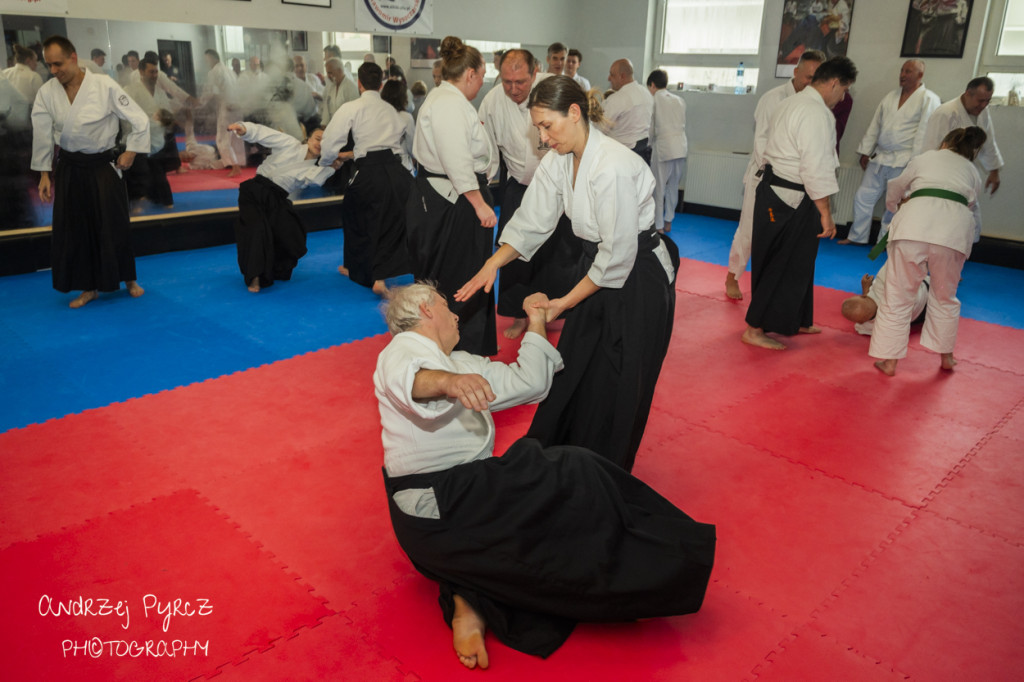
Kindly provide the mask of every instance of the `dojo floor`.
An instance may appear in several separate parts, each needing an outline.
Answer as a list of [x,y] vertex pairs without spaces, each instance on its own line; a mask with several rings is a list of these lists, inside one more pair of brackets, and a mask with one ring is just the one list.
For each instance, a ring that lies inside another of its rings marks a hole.
[[[0,279],[0,634],[11,652],[0,660],[3,680],[458,680],[483,675],[494,680],[1006,680],[1019,678],[1024,594],[1024,272],[968,263],[959,294],[964,303],[955,373],[943,373],[915,339],[894,380],[878,374],[866,354],[867,344],[839,314],[839,303],[874,267],[862,248],[823,243],[817,262],[816,318],[823,335],[796,338],[783,354],[750,348],[738,342],[746,306],[725,299],[721,283],[734,223],[679,214],[672,233],[682,251],[675,330],[635,472],[697,519],[718,525],[718,555],[703,609],[695,615],[625,624],[584,625],[546,662],[519,654],[488,638],[492,668],[485,673],[460,668],[436,605],[436,588],[413,571],[391,534],[380,476],[379,427],[370,379],[376,355],[386,342],[375,296],[337,275],[341,232],[315,232],[293,279],[253,296],[244,289],[231,246],[139,258],[143,299],[108,294],[78,312],[65,308],[70,297],[53,292],[46,272]],[[499,452],[526,430],[532,408],[496,413]],[[77,598],[94,599],[87,613],[48,615]],[[512,357],[516,344],[506,343],[499,356]]]

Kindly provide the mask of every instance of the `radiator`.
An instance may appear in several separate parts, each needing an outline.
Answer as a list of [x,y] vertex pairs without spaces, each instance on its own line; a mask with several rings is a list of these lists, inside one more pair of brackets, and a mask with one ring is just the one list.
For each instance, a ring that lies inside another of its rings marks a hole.
[[[706,150],[692,151],[688,156],[684,198],[687,203],[739,210],[742,204],[743,190],[743,178],[749,159],[749,154]],[[841,166],[838,170],[839,193],[832,197],[831,203],[835,224],[845,224],[852,222],[853,214],[853,197],[861,182],[862,172],[859,166]]]
[[688,153],[684,196],[686,203],[691,203],[739,210],[742,204],[743,178],[749,159],[750,154],[702,150]]

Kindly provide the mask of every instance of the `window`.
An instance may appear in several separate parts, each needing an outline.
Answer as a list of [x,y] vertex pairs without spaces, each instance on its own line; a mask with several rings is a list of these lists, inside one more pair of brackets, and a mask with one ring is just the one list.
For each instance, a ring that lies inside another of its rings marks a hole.
[[1024,0],[1007,0],[1006,7],[1001,28],[998,48],[996,52],[997,56],[1024,56]]
[[666,54],[752,55],[758,54],[761,31],[764,0],[666,0],[665,4],[662,52]]
[[989,15],[977,73],[991,77],[995,84],[994,99],[995,103],[1007,97],[1011,89],[1016,89],[1019,98],[1024,98],[1024,0],[991,0],[989,4]]
[[324,45],[337,45],[343,53],[351,52],[354,53],[368,53],[373,51],[373,43],[371,34],[365,33],[326,32]]
[[[680,82],[686,90],[695,90],[733,93],[739,91],[750,93],[755,92],[759,75],[758,71],[764,0],[659,0],[659,10],[657,16],[658,45],[661,49],[653,56],[656,63],[669,74],[670,88],[677,89]],[[737,88],[739,81],[738,67],[742,61],[744,68],[741,90]]]
[[487,83],[491,82],[498,77],[499,71],[493,66],[493,55],[496,50],[506,50],[521,47],[521,43],[515,42],[509,42],[489,41],[466,39],[465,44],[475,47],[480,51],[485,63],[486,71],[484,78]]

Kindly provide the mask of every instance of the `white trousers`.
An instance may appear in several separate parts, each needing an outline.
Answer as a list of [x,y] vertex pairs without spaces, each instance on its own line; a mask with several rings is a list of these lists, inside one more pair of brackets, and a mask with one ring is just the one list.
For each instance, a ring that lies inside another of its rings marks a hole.
[[245,152],[245,143],[240,137],[227,130],[227,126],[238,121],[240,117],[239,113],[229,108],[223,101],[218,109],[216,141],[217,150],[225,166],[244,166],[246,161]]
[[748,169],[744,176],[744,191],[739,223],[734,236],[730,250],[728,266],[728,271],[738,279],[746,269],[751,255],[753,216],[756,193],[756,189],[759,183],[756,173],[758,169],[748,165]]
[[[884,198],[886,194],[888,181],[899,176],[905,168],[884,166],[870,161],[862,177],[862,181],[854,197],[853,210],[853,221],[849,232],[848,239],[857,243],[866,244],[870,237],[870,229],[875,207],[880,198]],[[888,227],[893,217],[892,213],[886,210],[882,218],[879,239],[888,231]]]
[[[678,201],[680,183],[686,167],[686,157],[665,161],[661,161],[655,156],[652,165],[656,181],[655,197],[655,227],[661,229],[664,223],[669,223],[673,221]],[[658,224],[659,215],[664,222]]]
[[956,294],[966,255],[956,250],[920,241],[899,239],[889,242],[885,293],[876,315],[868,355],[881,359],[903,359],[906,355],[915,299],[921,283],[930,272],[930,286],[921,337],[922,346],[937,353],[952,353],[955,346],[961,305]]

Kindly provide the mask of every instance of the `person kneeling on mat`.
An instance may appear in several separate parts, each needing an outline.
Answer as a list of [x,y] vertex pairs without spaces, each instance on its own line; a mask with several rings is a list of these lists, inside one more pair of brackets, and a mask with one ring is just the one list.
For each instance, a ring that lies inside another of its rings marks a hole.
[[500,457],[493,457],[495,430],[491,412],[544,399],[563,360],[545,336],[545,295],[537,292],[523,301],[529,324],[514,364],[506,364],[454,349],[459,339],[458,318],[433,286],[421,283],[389,290],[386,320],[393,338],[379,356],[373,382],[381,416],[385,482],[391,519],[398,542],[419,572],[439,584],[442,613],[453,631],[455,652],[466,667],[489,667],[484,635],[487,628],[503,643],[527,654],[548,657],[568,638],[577,621],[618,621],[693,613],[701,607],[714,559],[715,526],[694,521],[651,488],[602,456],[574,445],[543,448],[537,440],[522,437]]
[[323,133],[319,129],[310,134],[306,144],[280,131],[250,122],[236,122],[227,129],[247,142],[263,145],[273,151],[257,169],[255,177],[242,183],[239,188],[239,214],[235,227],[239,266],[249,290],[254,293],[278,280],[288,280],[299,259],[306,253],[306,228],[293,207],[288,195],[311,184],[322,185],[342,163],[342,154],[326,167],[317,166]]

